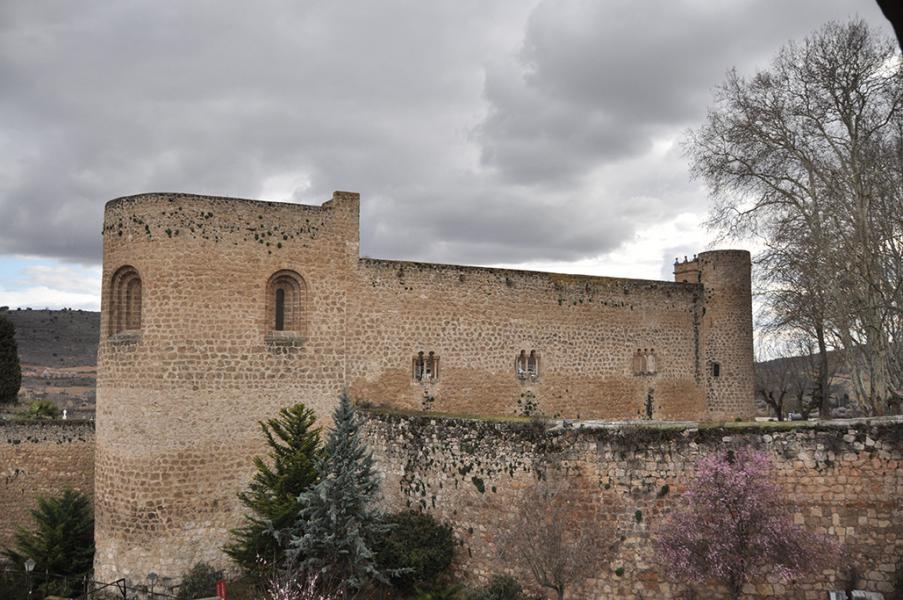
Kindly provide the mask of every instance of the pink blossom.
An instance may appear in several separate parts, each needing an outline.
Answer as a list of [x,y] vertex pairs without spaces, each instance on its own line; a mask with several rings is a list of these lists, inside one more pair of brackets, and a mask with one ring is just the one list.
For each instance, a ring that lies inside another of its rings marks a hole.
[[658,532],[656,548],[662,567],[669,579],[694,583],[717,581],[725,585],[734,598],[738,598],[744,584],[754,579],[771,575],[785,581],[830,565],[837,558],[839,547],[833,539],[810,532],[792,521],[792,509],[783,501],[779,488],[771,477],[772,461],[766,453],[749,448],[714,453],[698,461],[695,479]]

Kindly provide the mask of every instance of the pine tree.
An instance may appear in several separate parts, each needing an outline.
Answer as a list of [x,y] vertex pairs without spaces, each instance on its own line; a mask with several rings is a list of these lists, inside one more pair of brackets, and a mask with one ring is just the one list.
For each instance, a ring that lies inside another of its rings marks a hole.
[[21,384],[21,370],[15,337],[15,328],[13,324],[7,317],[0,315],[0,403],[13,403],[17,401],[17,397]]
[[35,524],[33,530],[19,529],[15,537],[16,549],[8,549],[3,553],[18,569],[22,569],[26,560],[30,558],[35,561],[36,578],[47,572],[55,577],[40,584],[41,590],[47,594],[56,593],[67,594],[79,586],[79,580],[91,570],[94,556],[94,524],[91,500],[82,493],[67,488],[58,496],[38,499],[38,507],[30,511]]
[[247,491],[239,494],[240,501],[249,511],[242,526],[232,531],[232,542],[224,547],[224,551],[249,575],[261,579],[271,574],[272,569],[283,562],[290,538],[285,532],[294,526],[300,511],[299,496],[317,482],[316,464],[321,454],[320,429],[314,427],[315,414],[303,404],[299,404],[280,410],[278,417],[259,423],[269,445],[268,462],[257,456],[254,461],[257,471]]
[[347,395],[343,393],[333,416],[335,426],[329,433],[325,448],[325,455],[318,465],[319,482],[300,496],[302,508],[291,542],[289,555],[296,567],[330,582],[343,591],[360,589],[368,580],[388,581],[377,565],[372,545],[389,529],[381,520],[374,503],[380,485],[372,456],[362,439],[359,420]]

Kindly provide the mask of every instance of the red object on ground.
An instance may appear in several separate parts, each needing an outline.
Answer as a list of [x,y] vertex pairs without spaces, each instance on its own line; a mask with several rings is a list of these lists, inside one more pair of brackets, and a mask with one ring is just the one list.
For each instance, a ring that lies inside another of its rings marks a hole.
[[223,600],[227,600],[226,584],[224,580],[221,579],[216,582],[216,593],[217,597]]

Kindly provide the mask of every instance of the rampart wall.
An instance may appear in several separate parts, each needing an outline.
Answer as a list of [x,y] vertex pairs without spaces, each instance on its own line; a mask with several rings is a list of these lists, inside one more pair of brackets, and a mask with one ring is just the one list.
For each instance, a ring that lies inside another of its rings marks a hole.
[[94,423],[90,421],[62,421],[20,422],[0,421],[0,530],[0,549],[9,547],[14,544],[14,534],[19,526],[28,527],[32,522],[29,511],[37,506],[37,498],[57,495],[68,487],[92,496],[94,489],[94,458],[95,444]]
[[[529,576],[512,570],[511,563],[500,558],[500,537],[512,524],[522,494],[537,482],[537,473],[571,482],[570,505],[585,518],[588,526],[615,529],[623,538],[614,557],[576,592],[575,598],[616,598],[657,599],[680,598],[687,590],[664,579],[651,547],[654,533],[692,477],[694,461],[707,453],[748,444],[765,450],[775,459],[775,476],[784,491],[795,521],[814,531],[832,535],[845,545],[842,569],[816,574],[796,582],[764,581],[748,588],[748,598],[822,599],[828,589],[845,589],[852,568],[858,575],[857,587],[889,594],[901,577],[903,548],[903,421],[855,424],[842,422],[794,425],[727,425],[651,424],[547,431],[535,424],[369,413],[367,424],[368,438],[385,478],[382,488],[387,509],[418,508],[452,524],[460,545],[456,567],[470,578],[484,580],[495,573],[509,573],[529,582]],[[698,589],[700,599],[726,598],[722,590]]]

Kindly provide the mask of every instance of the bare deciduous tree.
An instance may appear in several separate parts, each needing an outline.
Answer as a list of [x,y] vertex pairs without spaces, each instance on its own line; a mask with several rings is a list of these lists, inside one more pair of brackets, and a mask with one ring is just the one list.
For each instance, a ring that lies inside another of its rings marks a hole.
[[829,394],[829,350],[843,349],[859,406],[871,414],[880,414],[903,396],[903,374],[900,370],[903,286],[903,73],[896,44],[873,34],[862,20],[842,25],[831,22],[803,42],[785,45],[770,67],[747,80],[732,70],[717,92],[716,105],[701,128],[690,133],[687,146],[694,174],[707,182],[715,201],[709,224],[727,237],[756,237],[766,248],[757,258],[758,276],[767,291],[775,325],[806,334],[818,349],[819,371],[813,396],[817,408],[824,408]]
[[598,573],[617,546],[618,536],[614,527],[601,526],[593,513],[601,508],[598,504],[598,497],[587,491],[582,491],[564,479],[549,481],[543,478],[525,493],[515,508],[516,512],[509,531],[502,539],[503,557],[530,575],[539,586],[552,590],[559,600],[563,600],[567,590]]
[[756,393],[774,413],[779,421],[783,421],[785,417],[785,400],[791,391],[794,374],[794,366],[789,360],[779,358],[768,360],[775,353],[775,344],[771,341],[764,341],[760,339],[756,357],[755,386]]

